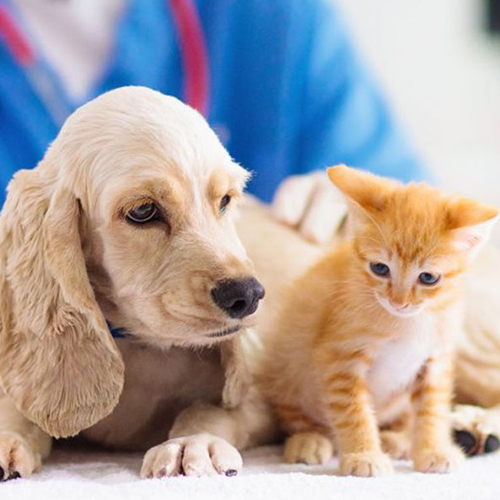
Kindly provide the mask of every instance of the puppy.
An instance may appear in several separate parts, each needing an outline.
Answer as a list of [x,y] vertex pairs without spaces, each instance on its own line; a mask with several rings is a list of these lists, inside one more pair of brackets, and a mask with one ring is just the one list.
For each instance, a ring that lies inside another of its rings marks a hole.
[[[249,173],[233,161],[200,115],[175,99],[144,88],[130,87],[109,92],[79,109],[68,120],[38,166],[32,171],[21,170],[13,177],[0,219],[0,379],[4,394],[0,400],[0,479],[26,477],[38,469],[51,450],[51,437],[66,437],[80,433],[91,441],[116,449],[147,449],[141,473],[143,477],[237,473],[243,463],[237,449],[262,441],[270,419],[248,402],[249,375],[241,351],[239,336],[252,322],[265,290],[253,275],[253,269],[234,227],[235,211]],[[114,340],[109,329],[120,332]]]
[[[200,115],[174,99],[143,88],[132,87],[111,91],[80,109],[68,121],[36,170],[18,172],[12,182],[0,220],[0,382],[6,394],[0,394],[0,480],[28,477],[50,453],[52,438],[80,434],[88,440],[116,449],[147,450],[141,472],[142,477],[189,475],[236,474],[243,464],[238,449],[275,441],[280,434],[270,411],[251,387],[246,358],[253,363],[258,356],[244,356],[242,344],[244,330],[255,321],[255,310],[263,292],[235,230],[236,210],[248,173],[233,162]],[[500,267],[500,256],[491,247],[479,261],[482,268],[472,276],[466,334],[457,364],[459,400],[491,406],[500,403],[500,355],[496,300],[498,278],[492,270]],[[322,248],[305,242],[296,232],[273,221],[268,209],[248,198],[238,221],[239,234],[266,287],[267,297],[259,317],[258,334],[269,328],[283,288],[321,255]],[[458,410],[455,429],[472,437],[476,451],[500,433],[498,412]]]

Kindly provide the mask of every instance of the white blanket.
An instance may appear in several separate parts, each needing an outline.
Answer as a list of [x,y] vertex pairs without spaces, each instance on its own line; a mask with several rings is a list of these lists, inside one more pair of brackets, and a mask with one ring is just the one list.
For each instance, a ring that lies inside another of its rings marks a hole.
[[245,469],[238,477],[188,478],[184,477],[147,480],[140,480],[138,476],[142,455],[63,449],[56,450],[40,472],[29,479],[20,479],[0,484],[0,500],[45,500],[93,500],[102,499],[125,500],[130,499],[193,500],[256,499],[263,500],[298,499],[315,500],[319,499],[380,500],[404,499],[441,500],[500,500],[500,455],[469,459],[460,471],[447,475],[426,475],[412,472],[409,462],[396,462],[396,473],[392,476],[368,479],[336,476],[336,459],[324,466],[285,465],[281,463],[281,449],[277,447],[263,447],[244,453]]

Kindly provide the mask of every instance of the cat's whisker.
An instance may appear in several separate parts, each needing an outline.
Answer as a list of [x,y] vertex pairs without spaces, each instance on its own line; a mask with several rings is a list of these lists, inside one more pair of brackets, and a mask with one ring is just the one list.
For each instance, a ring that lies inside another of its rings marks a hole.
[[378,231],[381,236],[386,247],[389,248],[390,246],[385,236],[385,235],[380,226],[373,216],[369,213],[366,210],[365,212],[366,216],[368,217]]

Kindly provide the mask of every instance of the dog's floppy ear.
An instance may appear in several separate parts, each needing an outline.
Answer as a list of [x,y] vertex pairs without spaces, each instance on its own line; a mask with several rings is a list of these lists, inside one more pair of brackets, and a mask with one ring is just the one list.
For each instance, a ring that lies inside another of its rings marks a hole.
[[96,301],[86,270],[79,227],[81,209],[78,201],[66,187],[53,185],[58,181],[49,181],[39,170],[17,172],[9,188],[9,194],[0,218],[0,380],[4,390],[24,415],[54,437],[64,437],[73,435],[97,422],[110,413],[117,403],[123,387],[124,371],[123,362]]
[[239,406],[247,393],[250,386],[251,378],[249,368],[244,353],[243,347],[239,336],[234,337],[236,338],[221,343],[221,358],[223,367],[225,371],[225,382],[222,397],[222,403],[225,409],[232,409]]

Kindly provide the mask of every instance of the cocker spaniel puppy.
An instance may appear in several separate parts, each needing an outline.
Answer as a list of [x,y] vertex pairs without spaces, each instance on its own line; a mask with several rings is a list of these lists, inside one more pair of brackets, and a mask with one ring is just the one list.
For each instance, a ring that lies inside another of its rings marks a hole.
[[[255,409],[241,407],[247,393],[248,375],[241,352],[239,333],[250,324],[265,291],[253,275],[252,266],[237,235],[233,219],[248,173],[231,159],[200,114],[175,99],[144,88],[128,87],[107,93],[79,109],[68,120],[36,169],[15,174],[0,219],[0,379],[4,394],[0,399],[0,478],[26,477],[38,468],[51,449],[51,437],[66,437],[81,432],[89,440],[120,449],[149,449],[143,463],[142,476],[234,474],[242,467],[238,448],[250,443],[261,425]],[[112,339],[110,327],[118,334]]]
[[[263,291],[235,229],[235,209],[249,174],[233,162],[200,114],[175,99],[144,88],[130,87],[110,92],[87,104],[69,118],[44,158],[33,171],[19,171],[10,184],[7,200],[0,216],[0,386],[0,480],[29,476],[50,452],[52,438],[81,434],[88,440],[118,449],[146,450],[141,476],[236,474],[243,464],[238,449],[275,440],[280,435],[271,413],[252,387],[239,334],[252,324]],[[457,401],[497,407],[490,411],[464,406],[456,412],[455,427],[460,439],[468,441],[470,454],[492,451],[500,446],[500,348],[498,271],[500,255],[492,249],[479,260],[483,269],[472,274],[464,339],[457,356]],[[319,256],[323,248],[306,243],[296,232],[273,221],[267,208],[249,201],[243,208],[238,231],[269,292],[259,319],[259,332],[265,332],[281,299],[281,290]]]

